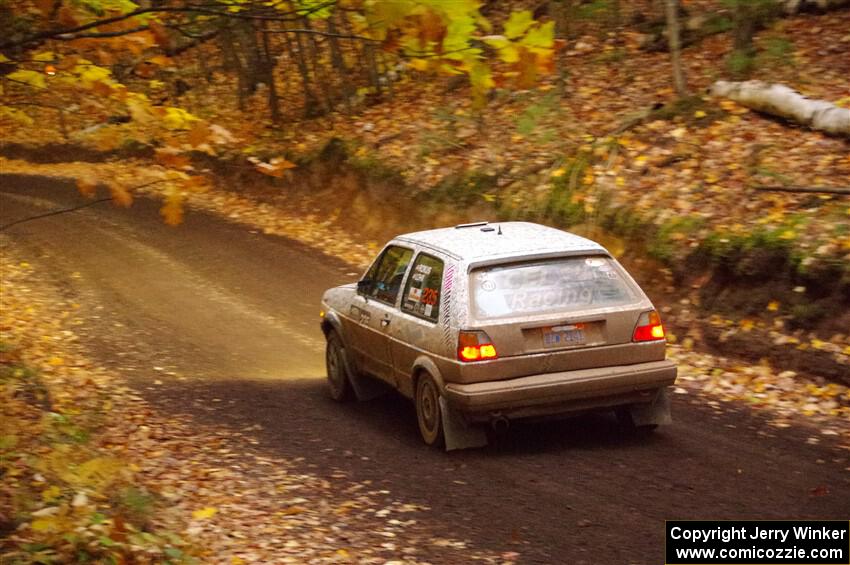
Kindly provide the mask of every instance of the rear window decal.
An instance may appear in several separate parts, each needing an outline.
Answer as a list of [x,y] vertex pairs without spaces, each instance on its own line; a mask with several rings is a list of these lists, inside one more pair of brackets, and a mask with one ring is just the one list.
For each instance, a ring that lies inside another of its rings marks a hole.
[[472,272],[470,281],[472,309],[477,319],[487,319],[516,316],[537,315],[572,312],[592,308],[604,308],[632,303],[638,296],[620,272],[612,259],[604,257],[574,257],[529,264],[502,265],[480,269]]

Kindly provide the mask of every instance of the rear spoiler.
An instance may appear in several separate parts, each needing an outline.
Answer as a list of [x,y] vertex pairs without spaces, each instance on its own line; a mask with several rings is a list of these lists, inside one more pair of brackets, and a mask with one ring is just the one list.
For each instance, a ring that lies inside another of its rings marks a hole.
[[614,259],[613,255],[603,247],[598,247],[582,248],[578,249],[534,254],[526,254],[518,256],[514,254],[490,257],[483,260],[477,260],[468,264],[467,273],[475,269],[495,265],[516,264],[531,263],[543,260],[550,259],[566,258],[580,256],[599,256]]

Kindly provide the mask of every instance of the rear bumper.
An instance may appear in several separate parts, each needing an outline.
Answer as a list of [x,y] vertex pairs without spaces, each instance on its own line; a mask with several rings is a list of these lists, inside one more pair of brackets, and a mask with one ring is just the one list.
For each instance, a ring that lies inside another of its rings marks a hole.
[[448,383],[444,393],[449,404],[473,420],[486,419],[496,413],[509,417],[529,417],[572,412],[642,402],[652,402],[659,389],[674,384],[678,371],[672,361],[664,360],[631,365],[606,367],[535,375],[500,381],[493,381],[468,384]]

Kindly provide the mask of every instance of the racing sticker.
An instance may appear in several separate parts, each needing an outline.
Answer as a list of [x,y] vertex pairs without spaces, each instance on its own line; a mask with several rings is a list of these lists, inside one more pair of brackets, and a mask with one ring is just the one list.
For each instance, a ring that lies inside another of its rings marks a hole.
[[423,304],[428,305],[433,305],[437,303],[438,299],[438,291],[434,289],[430,288],[426,288],[422,290],[422,295],[421,300]]

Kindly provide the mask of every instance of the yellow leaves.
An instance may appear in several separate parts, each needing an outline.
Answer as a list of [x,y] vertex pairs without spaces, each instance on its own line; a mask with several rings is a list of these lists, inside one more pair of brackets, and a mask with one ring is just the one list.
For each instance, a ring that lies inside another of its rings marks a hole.
[[151,113],[149,111],[146,101],[140,100],[133,96],[128,96],[126,103],[127,108],[134,122],[140,124],[145,124],[151,121],[152,117]]
[[149,29],[153,36],[157,44],[163,47],[168,47],[170,43],[170,36],[167,28],[159,22],[151,21],[149,24]]
[[48,364],[53,367],[60,366],[64,364],[64,359],[55,355],[48,360]]
[[291,506],[280,512],[280,514],[286,516],[297,515],[306,512],[306,508],[296,505],[295,506]]
[[166,107],[164,110],[163,120],[166,127],[173,130],[182,129],[188,129],[191,124],[199,120],[197,117],[186,111],[180,108],[174,107]]
[[62,478],[71,484],[87,487],[91,487],[99,490],[105,488],[119,478],[120,473],[124,466],[122,462],[112,457],[103,456],[93,458],[80,465],[76,468],[63,473]]
[[211,134],[211,130],[205,121],[197,121],[190,130],[187,138],[189,142],[193,147],[197,147],[207,142]]
[[780,304],[779,302],[774,300],[774,301],[769,302],[766,308],[768,311],[775,312],[779,310]]
[[[15,108],[4,106],[0,106],[0,117],[6,116],[21,124],[28,126],[32,125],[34,121],[29,115]],[[1,90],[0,94],[2,94]]]
[[426,59],[418,58],[414,58],[409,61],[409,66],[414,69],[421,72],[426,72],[431,68],[431,64],[430,60]]
[[91,88],[97,83],[102,82],[106,83],[111,82],[111,73],[108,69],[91,64],[78,64],[75,68],[78,74],[79,80],[84,87]]
[[779,238],[785,240],[792,240],[796,238],[796,232],[792,230],[784,230],[784,231],[780,233]]
[[49,503],[54,501],[59,498],[62,494],[62,489],[55,485],[53,485],[41,492],[41,496],[43,501]]
[[145,62],[159,66],[168,66],[172,64],[172,60],[170,58],[163,55],[157,55],[147,59],[148,60]]
[[739,326],[744,332],[749,332],[754,328],[755,324],[753,320],[749,319],[743,319],[739,321]]
[[183,219],[183,202],[184,198],[181,192],[172,189],[167,195],[164,203],[160,210],[160,213],[165,223],[171,226],[176,226],[182,223]]
[[698,119],[705,118],[707,115],[705,111],[701,110],[698,110],[694,112],[694,117]]
[[127,208],[131,206],[133,201],[132,196],[126,188],[118,184],[108,182],[107,187],[111,195],[113,203],[119,206]]
[[282,157],[277,157],[272,159],[268,163],[259,161],[258,159],[250,159],[255,165],[255,169],[259,172],[263,174],[279,178],[283,176],[286,171],[296,167],[295,164]]
[[204,507],[206,508],[199,509],[192,512],[192,518],[196,520],[205,520],[210,518],[215,515],[218,511],[218,509],[214,507]]
[[191,162],[188,156],[179,152],[178,150],[171,148],[163,148],[155,150],[155,158],[158,163],[166,167],[180,169],[191,169]]
[[83,196],[88,198],[92,198],[96,195],[97,189],[97,183],[91,179],[79,178],[76,181],[76,185],[79,191]]
[[512,12],[509,17],[504,26],[505,36],[509,39],[516,39],[520,37],[535,23],[530,10],[524,10],[522,11]]
[[24,84],[40,89],[46,88],[46,78],[44,74],[36,71],[20,69],[6,75],[6,78],[13,81]]
[[34,532],[43,533],[53,533],[62,531],[63,527],[62,522],[55,516],[39,517],[31,523],[30,527]]

